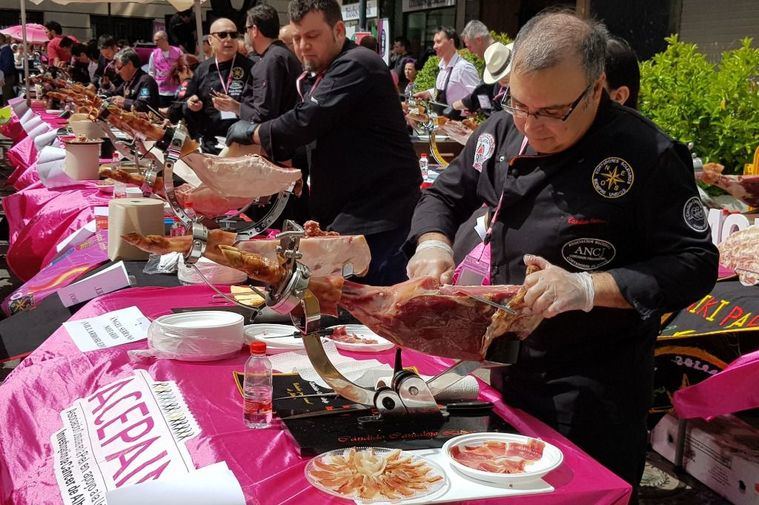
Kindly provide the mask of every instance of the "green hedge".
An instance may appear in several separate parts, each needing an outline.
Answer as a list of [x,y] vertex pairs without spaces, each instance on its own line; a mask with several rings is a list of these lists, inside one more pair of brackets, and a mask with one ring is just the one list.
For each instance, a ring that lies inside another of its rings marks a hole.
[[751,38],[744,39],[740,48],[724,52],[718,65],[711,64],[694,44],[685,43],[673,36],[667,38],[668,46],[666,50],[641,64],[640,111],[671,136],[685,143],[693,142],[695,152],[705,161],[719,162],[725,166],[725,173],[742,173],[744,164],[750,162],[759,142],[759,49],[751,48]]

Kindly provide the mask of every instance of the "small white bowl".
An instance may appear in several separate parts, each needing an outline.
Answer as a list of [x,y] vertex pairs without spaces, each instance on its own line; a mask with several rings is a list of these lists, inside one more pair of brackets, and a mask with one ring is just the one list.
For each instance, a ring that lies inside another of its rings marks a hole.
[[443,453],[448,460],[452,468],[464,476],[481,481],[504,485],[523,483],[539,479],[551,471],[560,466],[563,460],[563,453],[557,447],[544,441],[545,445],[541,459],[527,464],[525,472],[509,474],[489,472],[472,468],[456,461],[451,454],[451,448],[462,444],[469,445],[477,445],[489,441],[527,443],[534,438],[521,435],[495,432],[485,432],[457,436],[447,441],[442,448]]

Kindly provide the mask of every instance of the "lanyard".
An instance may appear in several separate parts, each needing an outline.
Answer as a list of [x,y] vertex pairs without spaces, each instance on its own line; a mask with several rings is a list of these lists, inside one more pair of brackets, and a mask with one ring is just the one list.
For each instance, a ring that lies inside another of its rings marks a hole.
[[235,52],[229,71],[226,81],[226,83],[222,76],[219,65],[218,59],[219,58],[215,57],[215,62],[219,79],[223,89],[224,93],[228,95],[228,90],[231,84],[232,76],[233,72],[234,64],[236,60],[236,54]]
[[[305,71],[296,79],[296,88],[299,95],[302,101],[305,101],[305,96],[301,88],[301,84],[304,79],[309,75],[309,71]],[[324,72],[321,72],[316,75],[315,81],[308,92],[308,97],[312,96],[324,76]]]
[[[483,241],[486,245],[489,243],[492,237],[493,223],[495,223],[501,210],[503,200],[505,191],[505,188],[501,194],[499,200],[489,224],[485,237]],[[526,149],[528,142],[526,135],[523,139],[520,150],[518,156],[523,155]]]

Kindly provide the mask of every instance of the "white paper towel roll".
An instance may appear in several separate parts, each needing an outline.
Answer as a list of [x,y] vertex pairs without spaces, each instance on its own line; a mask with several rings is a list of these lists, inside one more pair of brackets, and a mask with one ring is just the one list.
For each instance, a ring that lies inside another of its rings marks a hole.
[[161,200],[148,198],[118,198],[110,201],[108,219],[108,254],[110,259],[142,260],[148,258],[148,254],[125,242],[120,236],[134,232],[144,235],[153,234],[164,235],[163,222],[163,211],[164,205]]
[[77,141],[66,141],[66,158],[65,169],[68,176],[75,180],[95,180],[99,179],[99,161],[101,140],[97,139],[83,142]]

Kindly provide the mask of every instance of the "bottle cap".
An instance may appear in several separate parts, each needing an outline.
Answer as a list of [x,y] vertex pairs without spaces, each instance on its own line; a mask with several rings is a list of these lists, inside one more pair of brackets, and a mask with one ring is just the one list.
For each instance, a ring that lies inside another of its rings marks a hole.
[[421,153],[421,157],[423,158],[427,158],[427,153]]
[[252,354],[265,354],[266,352],[266,343],[264,342],[256,341],[252,342],[249,346],[250,352]]

